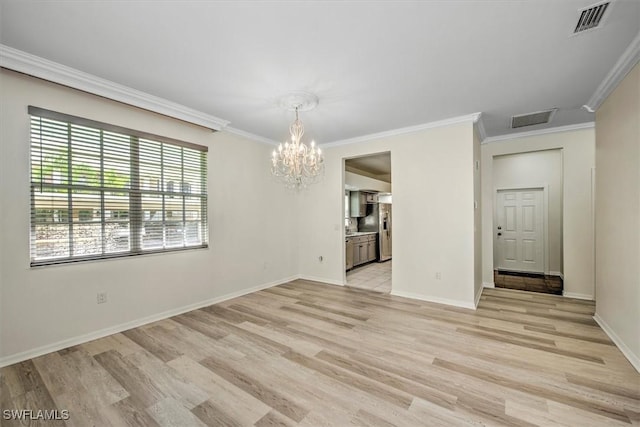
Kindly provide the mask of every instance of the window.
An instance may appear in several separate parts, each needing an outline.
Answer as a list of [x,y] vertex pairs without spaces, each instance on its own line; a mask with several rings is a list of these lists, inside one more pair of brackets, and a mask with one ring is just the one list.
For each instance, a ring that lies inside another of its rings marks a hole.
[[35,266],[84,260],[136,255],[155,252],[207,247],[207,237],[206,147],[200,146],[50,111],[30,106],[31,126],[31,265]]

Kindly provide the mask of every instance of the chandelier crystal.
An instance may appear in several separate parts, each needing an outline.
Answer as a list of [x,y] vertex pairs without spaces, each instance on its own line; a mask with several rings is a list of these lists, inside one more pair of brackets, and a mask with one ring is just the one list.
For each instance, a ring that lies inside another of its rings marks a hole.
[[320,148],[316,146],[314,141],[308,146],[301,142],[302,137],[304,133],[304,127],[298,116],[298,112],[299,106],[295,106],[295,121],[291,124],[289,129],[291,137],[291,140],[279,145],[277,150],[274,150],[272,154],[272,174],[282,180],[287,187],[296,189],[303,188],[310,184],[317,182],[324,172],[324,160]]

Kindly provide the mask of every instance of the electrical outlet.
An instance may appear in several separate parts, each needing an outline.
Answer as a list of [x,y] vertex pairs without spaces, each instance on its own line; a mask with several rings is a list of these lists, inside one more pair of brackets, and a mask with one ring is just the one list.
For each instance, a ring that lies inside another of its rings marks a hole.
[[441,272],[437,272],[435,273],[435,277],[437,280],[441,280],[442,276],[441,277]]
[[97,304],[102,304],[107,302],[107,294],[106,292],[102,292],[97,294]]
[[321,254],[318,258],[319,262],[323,262],[323,257]]

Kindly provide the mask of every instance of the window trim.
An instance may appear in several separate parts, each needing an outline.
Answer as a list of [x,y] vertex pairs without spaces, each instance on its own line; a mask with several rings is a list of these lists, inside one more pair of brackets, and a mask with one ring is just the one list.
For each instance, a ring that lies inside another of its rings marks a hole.
[[[38,186],[32,180],[31,166],[33,153],[31,147],[29,156],[30,168],[29,189],[31,202],[30,207],[30,267],[35,268],[46,266],[69,264],[79,262],[96,261],[144,255],[152,255],[156,254],[208,248],[208,194],[206,190],[206,183],[208,179],[207,155],[209,147],[145,132],[32,106],[28,106],[28,114],[33,117],[58,121],[64,123],[92,128],[101,131],[112,132],[125,135],[131,139],[132,145],[129,152],[139,154],[138,141],[142,139],[198,151],[202,153],[200,175],[204,191],[200,194],[185,193],[181,187],[179,191],[172,191],[170,194],[183,197],[183,213],[185,202],[184,197],[191,195],[201,199],[200,222],[203,228],[201,236],[203,240],[201,244],[177,247],[156,248],[142,249],[141,236],[137,236],[135,232],[130,232],[130,250],[122,252],[105,253],[86,255],[79,255],[57,258],[34,259],[33,247],[34,219],[34,188]],[[152,193],[165,195],[165,189],[154,191],[143,190],[140,186],[141,177],[136,172],[139,166],[138,162],[132,162],[132,168],[130,173],[131,187],[126,190],[130,197],[139,198],[142,193]],[[141,201],[136,204],[134,199],[130,204],[128,222],[130,230],[140,230],[144,228],[143,212]],[[101,192],[112,190],[116,191],[121,189],[104,186],[104,181],[100,187],[73,184],[70,176],[68,183],[56,186],[69,188],[69,198],[73,189],[83,189]],[[101,197],[100,221],[104,233],[105,219],[104,196]],[[69,211],[69,228],[74,224]],[[70,242],[73,242],[73,233],[70,233]],[[184,174],[184,164],[180,173]],[[103,236],[102,241],[103,249],[105,242]]]

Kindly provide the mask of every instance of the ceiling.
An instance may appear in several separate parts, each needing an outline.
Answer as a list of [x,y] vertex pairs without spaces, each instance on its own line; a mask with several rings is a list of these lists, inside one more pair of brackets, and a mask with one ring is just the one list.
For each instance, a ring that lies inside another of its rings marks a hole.
[[366,176],[386,182],[391,182],[391,163],[390,152],[384,152],[345,160],[345,170],[347,171]]
[[310,91],[319,97],[319,107],[301,114],[308,136],[323,144],[480,112],[487,137],[509,133],[509,116],[558,107],[553,122],[517,131],[590,122],[594,115],[582,109],[640,29],[640,0],[613,0],[600,28],[573,36],[579,9],[594,4],[595,0],[443,1],[158,1],[64,1],[0,0],[0,43],[229,121],[232,128],[277,141],[286,140],[293,114],[278,107],[278,98],[292,91]]

